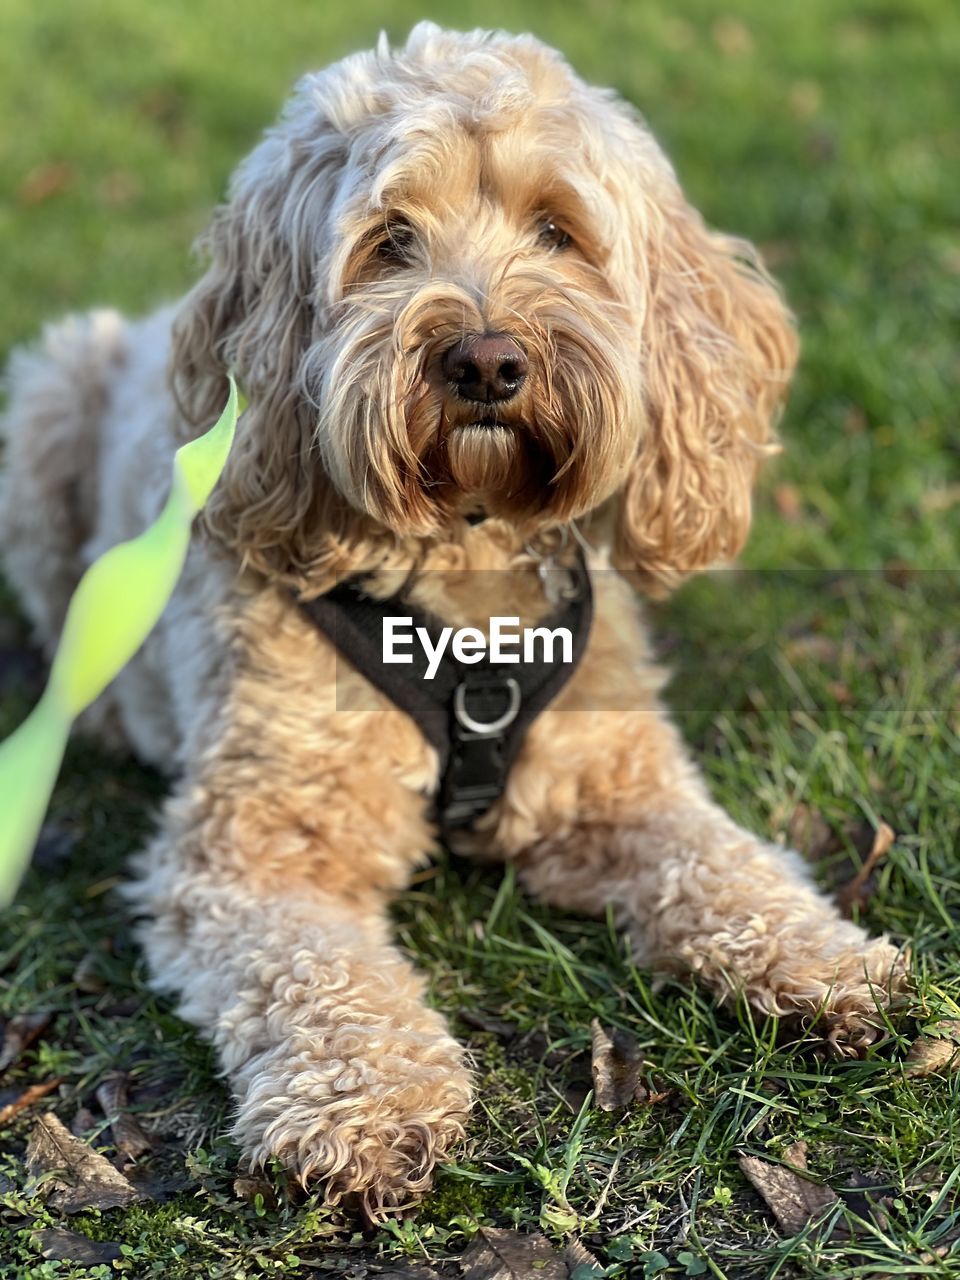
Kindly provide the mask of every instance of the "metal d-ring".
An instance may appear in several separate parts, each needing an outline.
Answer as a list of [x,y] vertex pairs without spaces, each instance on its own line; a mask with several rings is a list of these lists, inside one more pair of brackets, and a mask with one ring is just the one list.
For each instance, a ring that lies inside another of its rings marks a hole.
[[504,687],[509,693],[509,703],[505,712],[495,720],[488,722],[479,721],[470,715],[466,707],[467,685],[461,681],[454,693],[453,707],[455,716],[461,726],[471,732],[484,736],[494,736],[507,727],[516,719],[521,703],[521,696],[519,684],[513,677],[507,677],[504,682]]

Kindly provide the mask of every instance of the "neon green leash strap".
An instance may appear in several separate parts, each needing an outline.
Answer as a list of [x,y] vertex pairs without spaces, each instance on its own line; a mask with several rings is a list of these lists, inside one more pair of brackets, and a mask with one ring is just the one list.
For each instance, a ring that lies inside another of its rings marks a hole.
[[19,729],[0,745],[0,908],[10,904],[30,860],[59,770],[72,720],[97,697],[132,658],[160,618],[174,590],[187,556],[193,519],[206,502],[223,469],[232,443],[238,415],[238,392],[232,377],[228,402],[218,422],[201,437],[181,447],[174,456],[171,492],[160,515],[144,533],[107,551],[87,569],[71,599],[47,686],[38,705]]

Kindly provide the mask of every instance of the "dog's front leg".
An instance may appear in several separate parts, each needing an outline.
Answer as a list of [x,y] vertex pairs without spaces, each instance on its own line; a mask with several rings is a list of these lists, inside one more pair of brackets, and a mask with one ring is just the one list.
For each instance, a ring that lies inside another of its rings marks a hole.
[[[815,886],[800,855],[761,840],[739,826],[710,799],[666,716],[654,706],[637,715],[581,712],[546,723],[537,741],[554,759],[556,805],[547,822],[553,829],[511,851],[524,883],[533,892],[561,907],[599,914],[612,905],[635,941],[638,960],[660,970],[693,971],[725,1000],[742,993],[756,1009],[819,1029],[838,1052],[855,1052],[876,1039],[883,1024],[879,1011],[904,984],[905,960],[885,938],[870,939],[863,929],[842,918],[834,902]],[[511,827],[519,833],[530,821],[529,794],[522,821],[507,814],[503,822],[508,855]],[[529,788],[529,776],[519,778],[515,795]],[[538,752],[534,747],[520,768],[530,768]],[[561,805],[569,806],[569,821],[557,815]],[[566,744],[567,760],[557,757]]]
[[342,849],[330,848],[330,831],[306,831],[284,805],[289,796],[246,795],[245,802],[215,800],[194,782],[168,805],[166,828],[139,860],[141,878],[131,889],[132,900],[150,917],[142,932],[155,983],[180,994],[180,1012],[214,1042],[237,1101],[234,1133],[250,1163],[261,1164],[275,1157],[302,1179],[323,1180],[330,1199],[357,1198],[370,1219],[413,1202],[428,1187],[433,1167],[461,1135],[472,1092],[461,1049],[447,1031],[443,1018],[423,1002],[424,981],[388,941],[383,878],[403,869],[383,851],[359,854],[356,840],[364,815],[333,814],[342,827]]

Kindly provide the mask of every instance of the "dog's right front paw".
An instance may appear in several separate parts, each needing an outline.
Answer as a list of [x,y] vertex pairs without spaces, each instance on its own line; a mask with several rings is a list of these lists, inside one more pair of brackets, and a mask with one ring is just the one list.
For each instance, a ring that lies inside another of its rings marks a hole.
[[461,1047],[450,1037],[409,1036],[389,1039],[358,1026],[340,1029],[328,1039],[323,1052],[261,1060],[242,1098],[233,1132],[255,1167],[277,1157],[304,1185],[310,1180],[323,1182],[328,1202],[354,1201],[371,1224],[413,1205],[430,1187],[434,1167],[463,1136],[471,1101],[471,1086]]
[[830,988],[824,1000],[816,1024],[831,1052],[838,1057],[857,1056],[884,1034],[887,1013],[902,1008],[909,985],[910,953],[899,950],[884,938],[875,938],[841,953],[833,959]]

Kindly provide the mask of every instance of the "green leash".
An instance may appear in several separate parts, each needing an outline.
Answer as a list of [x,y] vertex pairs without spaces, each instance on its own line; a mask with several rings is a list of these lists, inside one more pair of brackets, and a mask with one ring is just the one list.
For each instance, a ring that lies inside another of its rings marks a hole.
[[95,699],[133,657],[159,619],[174,590],[187,556],[193,519],[206,502],[222,472],[233,440],[239,410],[237,386],[231,377],[228,402],[218,422],[201,437],[181,447],[174,456],[171,491],[161,514],[144,533],[107,551],[88,568],[73,594],[47,686],[40,701],[26,721],[0,747],[0,908],[10,904],[29,863],[62,761],[72,720]]

